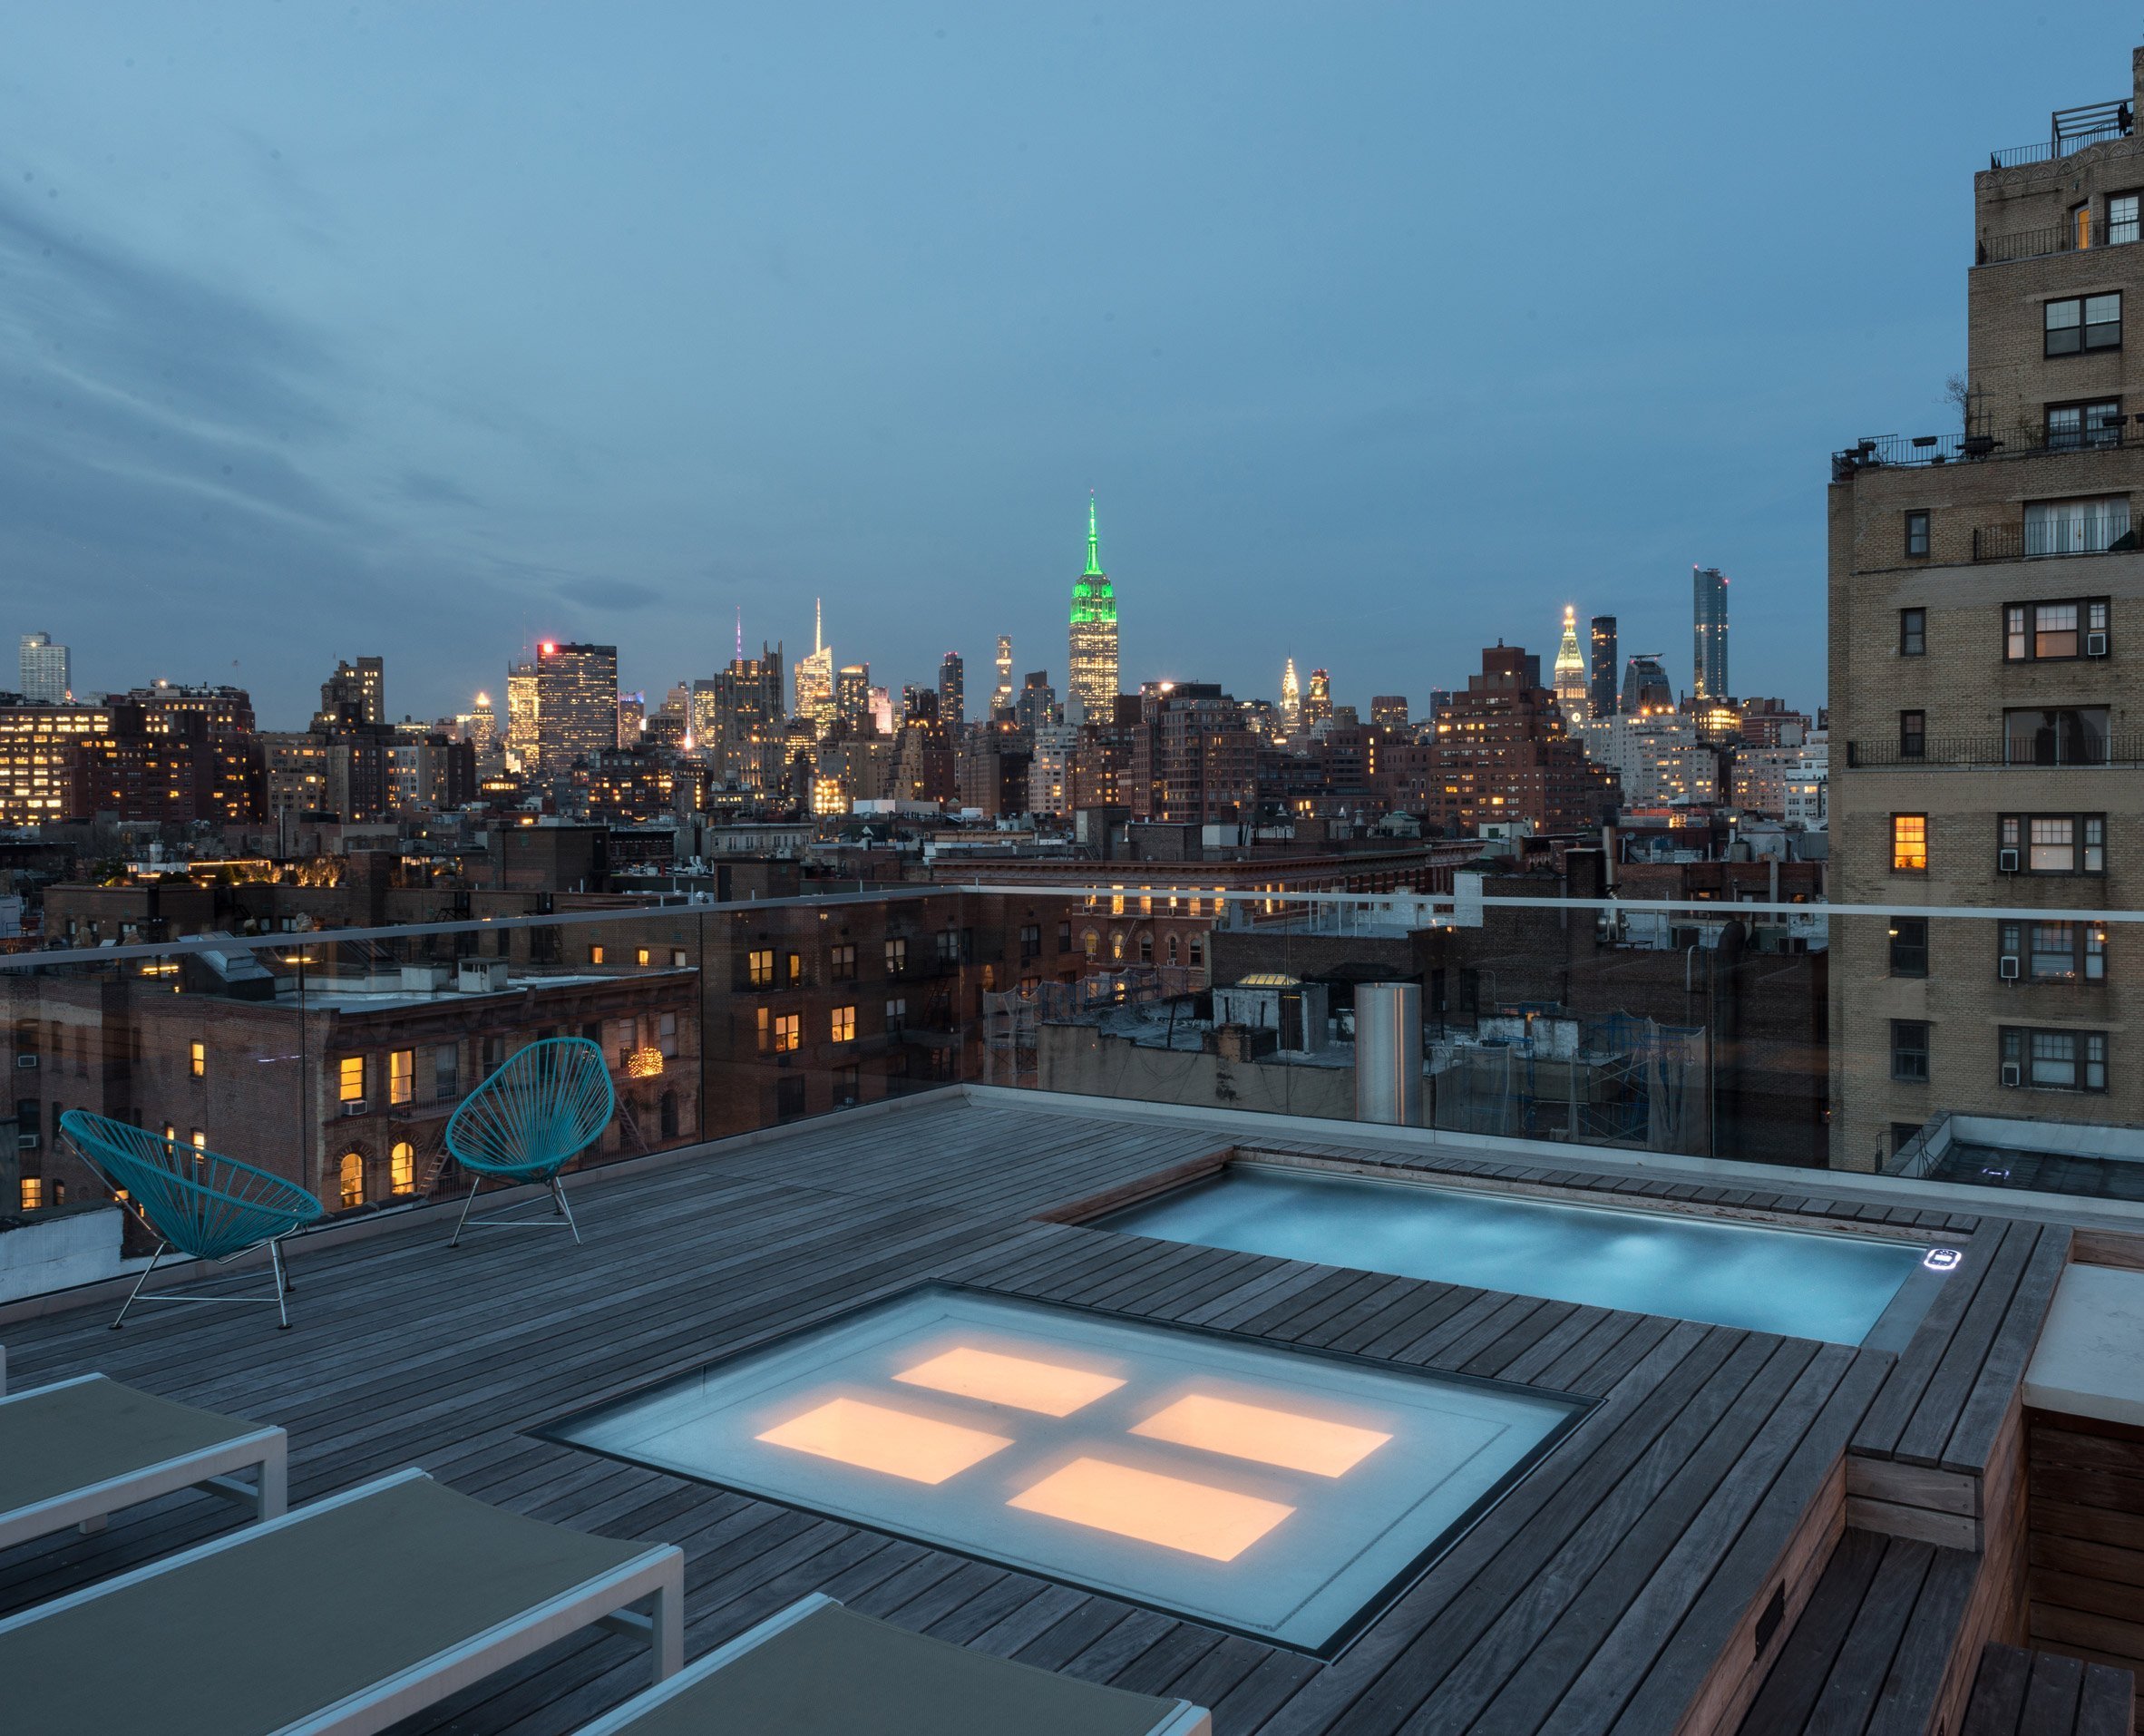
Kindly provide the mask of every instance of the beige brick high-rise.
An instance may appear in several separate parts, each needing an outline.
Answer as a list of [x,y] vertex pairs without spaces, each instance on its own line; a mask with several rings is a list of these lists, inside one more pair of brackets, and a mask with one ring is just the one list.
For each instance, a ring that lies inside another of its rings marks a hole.
[[[2144,931],[2078,921],[2083,912],[2144,907],[2144,732],[2137,675],[2144,667],[2144,561],[2129,526],[2144,475],[2144,143],[2132,130],[2144,70],[2140,48],[2123,99],[2057,113],[2044,142],[1995,154],[1975,178],[1964,433],[1864,440],[1836,456],[1828,502],[1833,898],[1900,911],[1899,919],[1836,918],[1831,975],[1832,1164],[1868,1169],[1935,1110],[2072,1120],[2144,1122]],[[2018,919],[1923,920],[1915,907],[2015,909]]]

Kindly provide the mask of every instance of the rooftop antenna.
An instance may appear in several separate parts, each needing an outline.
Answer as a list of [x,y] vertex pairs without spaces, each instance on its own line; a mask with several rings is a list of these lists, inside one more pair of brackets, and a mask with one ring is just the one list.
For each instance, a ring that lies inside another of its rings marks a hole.
[[742,634],[741,613],[741,606],[739,606],[736,614],[736,657],[741,662],[744,658],[744,642]]
[[823,649],[822,635],[822,599],[814,598],[814,656],[818,655]]

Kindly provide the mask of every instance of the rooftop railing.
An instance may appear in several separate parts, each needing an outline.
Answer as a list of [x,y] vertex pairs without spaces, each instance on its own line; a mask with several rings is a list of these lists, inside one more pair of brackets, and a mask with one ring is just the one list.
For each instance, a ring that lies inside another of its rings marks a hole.
[[[519,1048],[549,1036],[588,1037],[609,1063],[619,1111],[581,1166],[636,1159],[955,1084],[991,1085],[1330,1122],[1395,1118],[1358,1051],[1381,982],[1411,985],[1419,1123],[1447,1136],[1603,1145],[1728,1165],[1877,1167],[1900,1131],[1945,1108],[2047,1121],[2144,1121],[2144,1083],[2120,996],[2144,975],[2144,912],[2096,909],[2106,844],[2077,795],[2042,804],[2061,813],[2022,832],[1986,892],[2017,908],[1915,908],[1919,883],[1902,878],[1899,907],[1827,904],[1815,863],[1625,861],[1612,895],[1567,895],[1594,883],[1486,869],[1436,894],[1218,891],[1173,864],[1126,864],[1123,884],[913,886],[814,898],[639,906],[532,917],[43,949],[0,957],[0,1210],[28,1226],[73,1221],[112,1189],[59,1136],[60,1115],[85,1108],[268,1169],[314,1192],[334,1219],[458,1199],[468,1185],[443,1144],[448,1113]],[[1918,752],[1850,743],[1858,766],[2144,766],[2144,737],[2055,731],[2038,737],[1925,737]],[[1985,1017],[1949,1019],[1949,996],[1973,982],[1998,998]],[[2116,1197],[2144,1199],[2144,1165],[2096,1176]],[[140,1255],[113,1212],[107,1264],[121,1271]],[[24,1282],[0,1233],[0,1300]],[[1941,829],[1916,846],[1950,863],[1960,845]],[[1859,984],[1900,980],[1877,1010]]]
[[2144,418],[2124,413],[2090,427],[2012,427],[2000,434],[1984,433],[1910,436],[1893,434],[1865,436],[1832,455],[1833,479],[1843,482],[1861,471],[1888,468],[1921,468],[1994,459],[2120,450],[2144,445]]
[[1989,167],[1993,171],[2058,160],[2082,149],[2130,134],[2132,124],[2130,103],[2124,99],[2052,112],[2050,138],[2038,143],[1992,151]]
[[2136,216],[2110,223],[2106,217],[2080,217],[2064,223],[1982,239],[1975,247],[1975,265],[1983,266],[2137,242],[2144,237]]
[[1847,766],[1858,769],[1905,767],[2041,768],[2127,767],[2144,766],[2144,732],[2123,732],[2105,736],[2081,736],[2050,730],[2024,736],[1993,735],[1914,737],[1905,741],[1847,741]]

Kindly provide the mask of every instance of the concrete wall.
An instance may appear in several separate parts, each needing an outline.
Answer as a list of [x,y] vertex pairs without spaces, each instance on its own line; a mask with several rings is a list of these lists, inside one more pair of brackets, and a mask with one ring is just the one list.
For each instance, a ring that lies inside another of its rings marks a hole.
[[44,1216],[0,1231],[0,1303],[116,1276],[122,1269],[122,1212],[117,1206]]

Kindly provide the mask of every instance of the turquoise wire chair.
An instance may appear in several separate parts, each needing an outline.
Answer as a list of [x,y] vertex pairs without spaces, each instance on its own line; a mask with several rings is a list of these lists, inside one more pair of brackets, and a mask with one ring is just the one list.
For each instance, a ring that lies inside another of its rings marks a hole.
[[447,1152],[473,1179],[450,1246],[457,1246],[464,1227],[558,1227],[502,1213],[472,1220],[468,1214],[487,1175],[515,1185],[541,1184],[548,1187],[557,1217],[580,1240],[559,1176],[566,1164],[599,1136],[615,1112],[615,1093],[601,1049],[587,1039],[542,1039],[518,1050],[461,1104],[448,1122],[444,1136]]
[[[279,1245],[283,1238],[322,1216],[325,1209],[314,1195],[287,1180],[218,1153],[187,1145],[102,1116],[77,1109],[61,1116],[61,1131],[83,1158],[123,1196],[123,1202],[158,1239],[158,1247],[112,1327],[117,1331],[138,1299],[149,1302],[276,1302],[282,1329],[289,1328],[286,1298],[290,1291]],[[197,1258],[222,1264],[265,1244],[270,1253],[275,1286],[273,1296],[141,1296],[166,1246]]]

